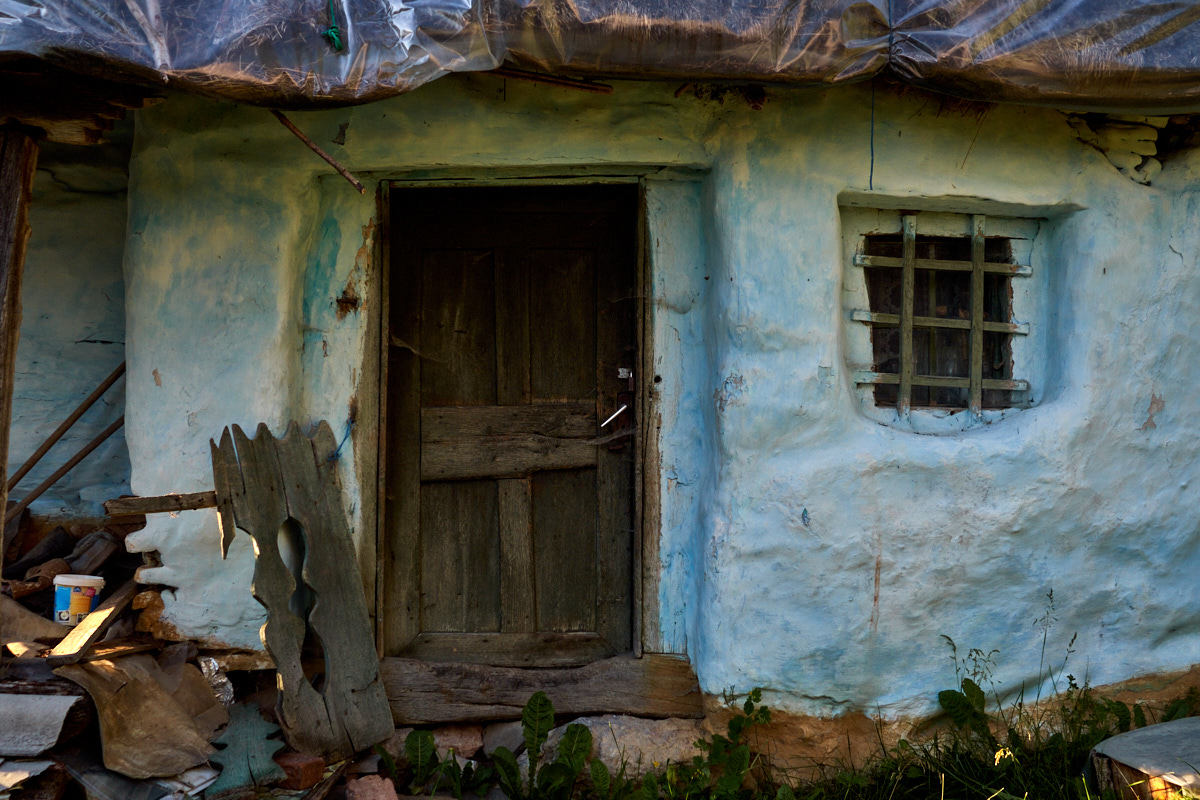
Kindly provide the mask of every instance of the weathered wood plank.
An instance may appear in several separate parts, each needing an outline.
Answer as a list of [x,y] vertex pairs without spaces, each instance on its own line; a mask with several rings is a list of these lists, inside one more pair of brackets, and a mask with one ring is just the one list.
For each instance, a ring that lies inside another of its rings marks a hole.
[[977,214],[972,216],[972,240],[971,315],[969,378],[969,408],[972,414],[979,415],[982,411],[983,388],[982,384],[983,360],[984,306],[984,261],[986,216]]
[[396,725],[519,719],[522,708],[535,691],[545,691],[560,715],[615,713],[654,718],[678,717],[699,718],[703,716],[702,695],[690,663],[681,657],[647,654],[641,658],[621,656],[570,669],[526,669],[464,664],[440,663],[398,658],[384,658],[380,668]]
[[384,603],[379,612],[383,617],[384,641],[381,648],[385,654],[395,654],[420,631],[420,464],[422,349],[421,313],[423,289],[422,256],[414,237],[399,237],[396,262],[391,269],[388,332],[390,343],[388,361],[386,473],[388,484],[384,489],[384,539],[388,543],[381,556],[385,560]]
[[337,752],[330,742],[321,754],[344,758],[386,739],[393,733],[380,680],[372,630],[346,511],[342,505],[343,492],[334,457],[339,445],[329,425],[322,420],[311,440],[300,432],[299,426],[292,422],[285,437],[277,442],[290,516],[299,523],[305,534],[306,554],[302,569],[304,583],[316,594],[316,602],[309,614],[309,624],[321,643],[325,660],[325,678],[321,693],[326,713],[349,741],[350,751]]
[[[594,629],[619,653],[633,650],[632,631],[634,508],[633,481],[635,456],[640,452],[640,442],[632,438],[618,449],[600,447],[597,452],[596,493],[597,498]],[[605,419],[623,404],[630,408],[605,430],[636,428],[635,408],[639,400],[630,379],[620,377],[622,368],[636,379],[640,377],[635,334],[638,303],[634,291],[636,258],[632,251],[634,218],[631,213],[625,235],[613,237],[596,250],[597,273],[596,278],[597,294],[596,315],[597,347],[593,380],[597,387],[598,413]]]
[[423,408],[421,412],[421,439],[423,444],[461,441],[478,437],[533,436],[557,438],[587,438],[595,435],[596,413],[594,402],[569,402],[501,405],[497,406],[447,406]]
[[161,496],[120,498],[107,501],[103,504],[106,512],[110,516],[143,515],[153,513],[171,513],[181,511],[214,508],[218,505],[217,494],[214,490],[193,493],[172,494]]
[[237,464],[236,455],[230,431],[226,428],[222,434],[219,447],[215,441],[210,440],[210,453],[213,470],[215,492],[217,496],[218,525],[221,537],[220,544],[222,558],[226,557],[237,532],[233,509],[233,498],[238,495],[244,493],[244,483]]
[[529,632],[503,633],[422,633],[402,651],[402,656],[426,661],[459,662],[512,667],[575,667],[617,655],[617,651],[600,635],[590,632],[561,633],[557,632]]
[[[971,330],[972,324],[970,320],[936,317],[914,316],[913,323],[915,328],[943,328],[965,330]],[[859,310],[851,312],[851,320],[865,322],[884,327],[894,327],[899,325],[900,315]],[[983,331],[1025,335],[1029,334],[1029,323],[1008,323],[985,321],[983,325]]]
[[536,589],[534,579],[534,562],[531,482],[529,478],[502,480],[498,482],[498,494],[500,549],[501,630],[505,632],[529,632],[535,630],[535,610]]
[[420,388],[422,406],[474,404],[494,404],[496,400],[496,366],[494,271],[492,252],[488,250],[442,250],[425,252],[423,262],[423,291],[421,301],[421,334],[423,363]]
[[537,587],[536,610],[537,629],[541,631],[595,631],[597,568],[597,498],[595,469],[539,473],[532,478],[535,582]]
[[[957,378],[917,375],[912,378],[912,386],[930,386],[948,388],[969,388],[969,378]],[[867,371],[860,371],[855,373],[854,380],[856,384],[898,384],[900,376],[893,373],[879,373]],[[1021,379],[984,379],[981,386],[986,390],[1004,390],[1027,391],[1029,387],[1029,382]]]
[[501,437],[482,437],[472,440],[427,443],[421,447],[421,479],[425,481],[470,479],[475,478],[517,478],[526,476],[535,471],[573,469],[595,466],[597,457],[596,446],[583,439],[564,439],[534,435]]
[[[915,259],[915,269],[969,272],[974,269],[972,262],[935,259]],[[904,264],[903,258],[859,254],[854,257],[854,265],[861,267],[903,268]],[[996,262],[983,262],[983,272],[1020,277],[1028,277],[1032,275],[1032,268],[1024,265]]]
[[[15,365],[21,320],[21,289],[26,247],[29,235],[28,213],[38,152],[37,144],[25,130],[0,130],[0,509],[7,508],[7,470]],[[0,550],[0,566],[3,560],[3,554]]]
[[[496,399],[503,407],[529,403],[530,397],[530,356],[529,275],[525,259],[509,251],[497,249],[494,253],[495,277],[495,304],[497,376]],[[552,432],[537,430],[548,435],[561,435]]]
[[129,581],[118,589],[77,625],[73,628],[69,634],[51,650],[47,660],[54,667],[75,663],[80,660],[86,650],[103,634],[130,602],[137,591],[136,581]]
[[316,753],[326,752],[332,742],[333,749],[344,749],[348,743],[344,733],[328,716],[321,696],[308,681],[302,669],[301,653],[306,633],[306,622],[289,609],[297,582],[279,552],[279,532],[289,517],[285,483],[274,438],[264,423],[260,424],[252,440],[237,425],[223,432],[219,448],[222,462],[230,475],[241,477],[232,481],[232,505],[237,527],[251,536],[255,546],[255,564],[251,593],[267,612],[267,620],[260,631],[264,646],[275,661],[279,688],[278,717],[289,743],[299,750]]
[[[342,489],[336,473],[336,440],[328,424],[321,422],[313,440],[303,435],[294,421],[283,438],[277,439],[261,424],[252,440],[234,425],[231,438],[223,434],[219,455],[232,476],[240,473],[243,481],[232,480],[232,504],[237,526],[254,538],[256,557],[252,593],[269,613],[261,635],[279,674],[279,719],[288,740],[296,749],[341,759],[374,744],[391,734],[362,586],[345,512],[341,505]],[[301,580],[317,599],[306,619],[294,612],[291,602],[298,583],[279,552],[280,529],[291,520],[298,528],[305,542]],[[323,691],[317,692],[301,668],[301,653],[309,624],[322,645],[325,662]]]
[[916,220],[914,215],[907,214],[902,217],[903,243],[903,263],[902,268],[900,320],[899,324],[900,338],[900,373],[897,406],[900,416],[906,416],[910,411],[912,382],[914,371],[913,328],[915,285],[915,248]]
[[426,484],[421,489],[421,631],[497,631],[500,627],[500,545],[498,537],[497,486],[492,481],[463,481]]
[[530,338],[531,398],[536,401],[557,400],[578,400],[595,395],[596,331],[596,259],[594,242],[591,249],[564,250],[553,248],[530,249],[525,255],[530,273],[530,318],[537,321],[537,335]]

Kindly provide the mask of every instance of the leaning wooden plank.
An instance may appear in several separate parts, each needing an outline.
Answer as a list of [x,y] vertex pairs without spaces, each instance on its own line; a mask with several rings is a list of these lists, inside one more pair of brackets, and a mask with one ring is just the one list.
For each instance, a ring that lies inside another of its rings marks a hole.
[[546,692],[560,715],[613,713],[655,718],[679,717],[698,718],[703,716],[702,695],[689,661],[675,656],[648,654],[640,659],[625,655],[573,669],[526,669],[450,663],[437,663],[401,658],[384,658],[380,668],[396,725],[517,719],[529,697],[539,689]]
[[171,513],[180,511],[213,508],[218,504],[216,491],[206,491],[193,493],[146,497],[127,497],[106,501],[103,505],[108,516],[119,516],[140,515],[154,513]]
[[321,754],[329,748],[344,749],[348,746],[344,735],[327,716],[322,697],[305,677],[301,666],[300,655],[306,631],[305,620],[293,614],[289,607],[297,582],[279,553],[279,533],[289,516],[275,439],[265,425],[259,426],[252,440],[236,425],[223,433],[214,462],[214,473],[220,472],[218,487],[224,485],[232,493],[230,500],[237,527],[251,536],[255,544],[255,565],[251,592],[268,614],[261,635],[265,647],[275,661],[280,693],[278,709],[279,720],[289,743],[299,751]]
[[97,640],[130,602],[137,590],[137,583],[131,580],[118,589],[94,611],[82,620],[51,652],[47,660],[51,667],[55,667],[75,663],[80,659],[89,646]]
[[[319,754],[331,760],[345,758],[391,736],[393,728],[379,673],[372,630],[336,470],[337,443],[328,425],[322,422],[312,441],[293,422],[283,438],[277,439],[261,424],[252,440],[236,425],[214,448],[214,473],[219,493],[227,493],[235,524],[254,539],[256,556],[252,593],[269,613],[262,634],[265,647],[275,661],[280,688],[279,719],[289,743],[299,751]],[[306,621],[322,644],[325,658],[324,687],[318,693],[301,670],[301,652],[307,628],[305,619],[291,609],[298,578],[317,600]],[[286,566],[279,552],[280,529],[287,523],[303,539],[304,564],[298,577]]]
[[309,461],[280,459],[288,484],[288,502],[290,514],[308,530],[307,551],[303,569],[304,582],[313,588],[318,599],[310,614],[310,624],[323,643],[326,665],[324,699],[329,714],[341,724],[356,753],[389,738],[394,732],[387,700],[380,677],[378,658],[348,518],[342,503],[343,490],[338,476],[336,456],[339,445],[329,425],[321,420],[310,443],[293,422],[286,438],[279,443],[281,455],[291,441],[296,453],[307,452]]

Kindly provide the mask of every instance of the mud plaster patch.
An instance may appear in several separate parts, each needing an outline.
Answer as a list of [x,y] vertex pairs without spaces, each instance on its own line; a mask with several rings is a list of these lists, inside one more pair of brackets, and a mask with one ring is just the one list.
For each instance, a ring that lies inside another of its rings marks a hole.
[[1138,429],[1142,431],[1154,430],[1157,427],[1154,416],[1164,410],[1165,406],[1164,400],[1159,396],[1152,392],[1152,396],[1148,408],[1148,416],[1146,422]]
[[361,299],[357,291],[357,284],[360,276],[371,261],[373,238],[376,226],[376,222],[373,217],[362,229],[363,243],[357,251],[354,265],[341,296],[336,299],[337,319],[343,320],[349,313],[358,311],[361,305]]
[[718,411],[723,413],[728,406],[740,404],[740,399],[743,395],[745,390],[744,377],[737,373],[731,373],[714,392],[713,398]]

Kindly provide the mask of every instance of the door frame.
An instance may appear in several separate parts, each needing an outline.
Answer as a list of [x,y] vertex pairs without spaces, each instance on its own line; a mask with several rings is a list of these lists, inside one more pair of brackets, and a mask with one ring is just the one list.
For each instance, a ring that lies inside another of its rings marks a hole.
[[[647,175],[669,177],[670,168],[641,167],[621,168],[570,169],[556,176],[543,170],[422,170],[415,173],[380,176],[377,194],[377,232],[372,289],[381,302],[373,303],[367,341],[377,368],[376,395],[369,410],[376,419],[373,456],[375,491],[363,490],[364,523],[375,528],[374,591],[371,603],[378,656],[383,657],[387,646],[384,620],[386,573],[391,561],[384,510],[386,480],[388,331],[391,263],[390,237],[404,233],[390,230],[390,192],[391,188],[504,187],[621,184],[637,184],[635,294],[641,301],[637,306],[635,339],[639,351],[635,417],[638,429],[634,481],[633,572],[633,652],[636,657],[660,651],[659,612],[659,545],[661,525],[660,460],[658,433],[659,408],[653,380],[655,362],[652,299],[645,184]],[[688,174],[684,179],[695,180],[692,170],[679,170]]]

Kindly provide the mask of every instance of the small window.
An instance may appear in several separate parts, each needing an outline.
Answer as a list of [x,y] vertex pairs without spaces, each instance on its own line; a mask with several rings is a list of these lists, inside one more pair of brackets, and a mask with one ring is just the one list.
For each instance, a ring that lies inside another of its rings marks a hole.
[[918,213],[902,213],[899,233],[866,233],[853,263],[864,270],[869,309],[853,310],[850,319],[870,326],[873,370],[857,374],[856,383],[873,386],[875,404],[906,414],[912,407],[981,413],[986,409],[1008,409],[1020,404],[1017,393],[1029,392],[1029,382],[1013,377],[1013,338],[1029,334],[1027,325],[1013,322],[1013,280],[1031,275],[1030,267],[1016,263],[1010,238],[988,235],[985,215],[963,217],[964,235],[921,234]]

